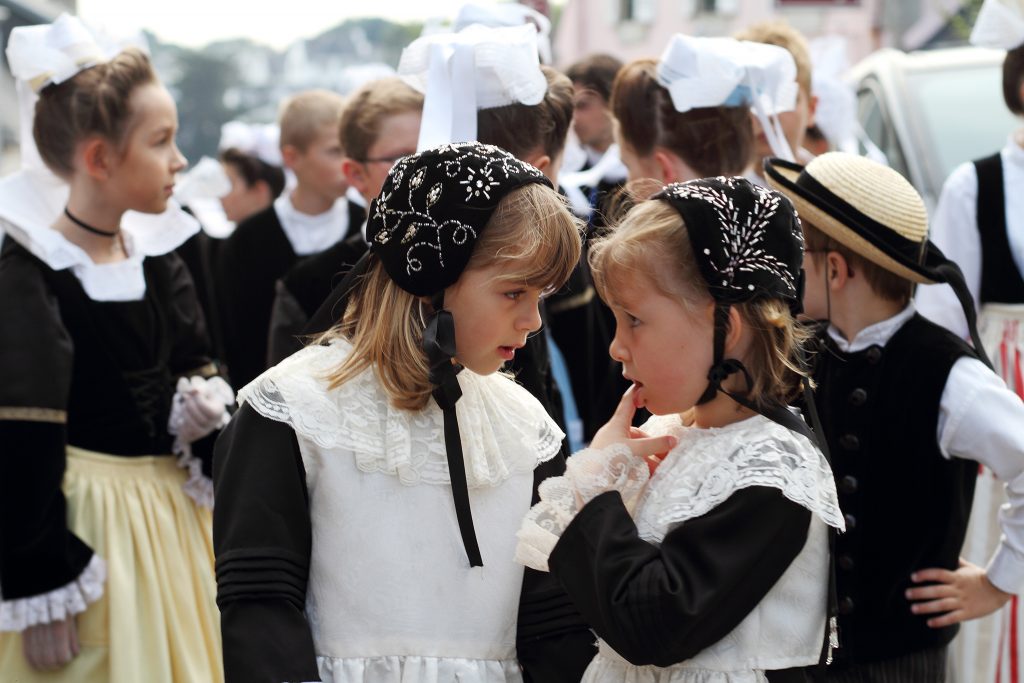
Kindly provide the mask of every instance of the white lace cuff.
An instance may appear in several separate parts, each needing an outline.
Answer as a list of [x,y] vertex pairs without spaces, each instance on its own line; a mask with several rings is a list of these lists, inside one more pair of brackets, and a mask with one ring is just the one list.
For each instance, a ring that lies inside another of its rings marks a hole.
[[182,486],[182,490],[198,505],[203,508],[212,509],[214,505],[214,492],[212,479],[204,475],[202,471],[202,460],[193,455],[191,444],[181,442],[177,437],[172,447],[172,451],[178,455],[177,466],[188,471],[189,477]]
[[36,625],[52,623],[64,620],[70,616],[84,612],[89,604],[96,602],[103,594],[106,577],[106,565],[102,558],[94,554],[81,574],[71,583],[44,594],[23,598],[0,601],[0,632],[19,632]]
[[518,542],[514,559],[523,565],[542,571],[548,571],[548,558],[565,529],[586,503],[601,494],[618,489],[627,508],[631,512],[649,478],[649,470],[645,460],[635,457],[626,444],[614,444],[604,449],[586,449],[569,458],[565,476],[548,478],[537,488],[541,501],[528,511],[517,534]]

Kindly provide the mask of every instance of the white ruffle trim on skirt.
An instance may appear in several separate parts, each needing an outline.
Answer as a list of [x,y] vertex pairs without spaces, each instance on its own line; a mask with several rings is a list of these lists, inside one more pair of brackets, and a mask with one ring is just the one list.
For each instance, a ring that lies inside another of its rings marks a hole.
[[503,660],[492,660],[414,656],[379,656],[362,658],[342,658],[318,657],[318,667],[323,683],[451,683],[455,681],[465,681],[475,683],[521,683],[523,679],[518,663],[515,659]]
[[0,631],[19,632],[33,626],[61,621],[70,616],[84,612],[90,604],[95,602],[102,597],[107,574],[106,565],[103,559],[94,554],[83,571],[74,581],[44,594],[23,598],[0,601]]

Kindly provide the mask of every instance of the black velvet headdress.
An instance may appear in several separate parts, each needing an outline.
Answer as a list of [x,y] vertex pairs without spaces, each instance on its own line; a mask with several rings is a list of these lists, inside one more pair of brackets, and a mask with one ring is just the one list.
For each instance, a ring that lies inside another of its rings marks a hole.
[[512,190],[533,183],[552,184],[540,171],[497,147],[478,143],[460,143],[445,145],[400,159],[392,168],[378,197],[371,203],[367,231],[371,252],[380,258],[390,277],[403,289],[418,296],[430,296],[455,283],[468,262],[481,231],[502,198]]

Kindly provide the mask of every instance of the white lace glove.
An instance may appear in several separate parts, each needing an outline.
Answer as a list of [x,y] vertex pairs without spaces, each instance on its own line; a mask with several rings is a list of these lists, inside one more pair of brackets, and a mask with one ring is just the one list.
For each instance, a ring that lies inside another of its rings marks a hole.
[[226,408],[234,403],[234,394],[229,385],[219,376],[208,379],[198,376],[187,378],[182,377],[178,380],[168,423],[168,432],[176,437],[176,443],[191,444],[227,424],[230,416]]
[[631,513],[649,478],[649,469],[645,460],[634,455],[628,445],[616,443],[604,448],[583,450],[568,459],[565,476],[548,478],[539,485],[538,492],[541,500],[528,511],[517,534],[518,542],[514,559],[521,564],[542,571],[548,571],[547,560],[562,534],[584,505],[597,496],[611,490],[619,491],[627,508]]

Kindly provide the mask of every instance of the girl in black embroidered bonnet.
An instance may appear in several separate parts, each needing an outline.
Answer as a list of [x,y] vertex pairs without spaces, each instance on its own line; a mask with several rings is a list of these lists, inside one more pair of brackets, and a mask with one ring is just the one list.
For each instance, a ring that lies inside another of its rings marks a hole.
[[[717,177],[669,185],[651,199],[634,207],[610,235],[595,244],[591,259],[598,291],[615,313],[617,328],[610,352],[631,384],[612,419],[596,434],[591,447],[569,458],[566,475],[541,483],[541,502],[532,508],[520,528],[517,558],[528,566],[554,573],[600,638],[598,654],[587,670],[585,681],[694,682],[707,680],[711,671],[715,681],[763,680],[764,672],[810,666],[818,661],[827,635],[828,527],[844,527],[830,468],[802,422],[784,406],[799,393],[805,375],[799,357],[803,336],[793,319],[799,297],[803,247],[799,221],[788,199],[740,178]],[[659,458],[643,458],[646,440],[668,436],[674,444]],[[633,412],[642,405],[655,415],[639,430],[630,427]]]
[[370,253],[352,270],[335,326],[319,340],[266,372],[238,394],[241,407],[218,446],[215,532],[227,680],[248,681],[315,680],[334,681],[522,680],[521,666],[540,639],[523,636],[545,632],[544,622],[561,618],[559,638],[575,629],[593,641],[566,596],[538,596],[514,560],[515,532],[530,503],[536,481],[565,470],[559,451],[563,435],[534,398],[500,369],[539,327],[538,301],[565,281],[581,254],[580,227],[541,172],[493,146],[465,142],[436,148],[398,160],[370,208],[367,228]]

